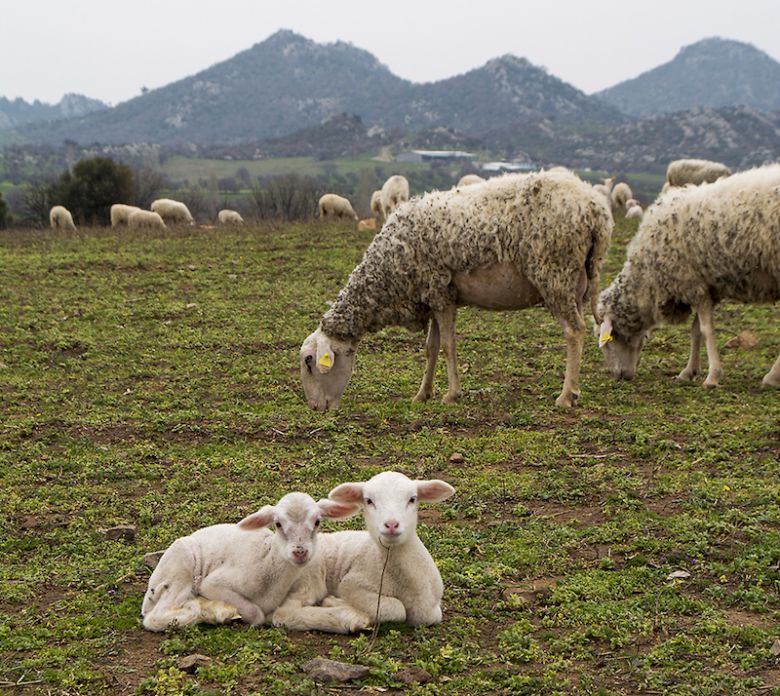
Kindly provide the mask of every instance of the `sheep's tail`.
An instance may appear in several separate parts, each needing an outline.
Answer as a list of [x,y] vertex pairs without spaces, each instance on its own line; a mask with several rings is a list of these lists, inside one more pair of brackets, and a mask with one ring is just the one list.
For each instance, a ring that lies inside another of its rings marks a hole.
[[614,224],[611,214],[603,204],[594,201],[591,211],[591,244],[585,262],[585,267],[587,279],[587,286],[584,301],[589,301],[592,315],[598,326],[603,319],[598,315],[597,307],[599,291],[600,267],[606,255],[611,239]]

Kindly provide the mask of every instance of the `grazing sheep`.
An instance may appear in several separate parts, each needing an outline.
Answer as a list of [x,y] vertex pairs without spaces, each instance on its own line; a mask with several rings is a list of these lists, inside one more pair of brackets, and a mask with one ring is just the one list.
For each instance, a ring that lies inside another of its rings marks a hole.
[[667,168],[666,181],[671,187],[679,187],[688,184],[699,185],[703,183],[712,183],[722,177],[727,177],[731,175],[731,170],[724,164],[712,161],[699,159],[681,159],[670,162]]
[[594,189],[605,197],[611,210],[612,206],[612,199],[611,194],[614,181],[614,177],[603,179],[603,183],[593,185]]
[[[629,245],[626,262],[617,278],[601,295],[598,312],[603,319],[599,332],[600,341],[610,372],[617,378],[633,378],[645,339],[651,329],[665,321],[677,323],[685,320],[692,310],[696,313],[692,324],[690,358],[678,378],[691,381],[699,373],[701,336],[705,338],[709,367],[704,387],[716,386],[722,373],[712,319],[713,307],[722,300],[752,303],[780,300],[780,235],[777,228],[780,215],[780,165],[771,165],[736,174],[711,184],[674,189],[660,198],[646,212],[637,234]],[[763,386],[780,386],[780,361],[780,356],[763,379]]]
[[567,348],[566,371],[563,390],[555,403],[572,407],[579,393],[579,367],[585,331],[583,304],[589,299],[594,310],[599,268],[611,237],[612,221],[603,197],[570,172],[497,176],[481,185],[429,193],[404,204],[389,218],[314,333],[306,338],[301,349],[300,368],[305,395],[312,409],[337,408],[353,368],[357,345],[364,334],[392,324],[420,330],[430,325],[426,344],[427,366],[416,400],[430,399],[437,355],[442,344],[447,362],[448,390],[442,401],[452,403],[461,396],[455,352],[455,320],[458,305],[500,310],[521,309],[543,303],[563,327]]
[[641,206],[640,202],[636,199],[635,198],[631,198],[625,202],[624,207],[625,212],[626,212],[631,208],[637,206]]
[[358,216],[353,209],[348,199],[335,194],[329,193],[322,196],[319,200],[319,214],[322,219],[329,217],[337,219],[348,218],[359,220]]
[[134,229],[158,229],[163,230],[167,228],[162,218],[158,213],[139,209],[139,210],[130,213],[128,217],[128,227]]
[[419,502],[441,502],[455,493],[453,487],[441,480],[412,480],[398,472],[383,472],[364,483],[343,483],[328,494],[332,500],[345,505],[359,505],[364,513],[366,530],[339,532],[321,535],[317,559],[309,566],[283,605],[274,613],[273,624],[296,630],[316,630],[340,633],[347,633],[370,626],[377,615],[380,623],[390,621],[405,622],[412,626],[427,626],[441,622],[443,585],[438,568],[416,532]]
[[627,201],[633,198],[633,193],[629,185],[624,182],[621,182],[614,186],[611,192],[611,203],[613,210],[618,209],[627,210],[625,206]]
[[359,221],[357,227],[357,231],[372,231],[376,230],[377,222],[375,218],[367,218]]
[[151,211],[158,213],[164,222],[172,224],[184,224],[195,225],[194,220],[187,207],[184,203],[169,199],[157,199],[150,206]]
[[112,227],[124,226],[128,225],[128,219],[130,214],[140,210],[140,207],[124,204],[113,204],[110,209],[110,219]]
[[639,205],[632,205],[626,212],[625,217],[628,219],[643,219],[643,208]]
[[56,229],[64,229],[73,231],[77,231],[71,213],[63,206],[57,205],[51,208],[49,216],[51,228]]
[[217,219],[218,224],[223,225],[243,225],[245,222],[241,215],[236,211],[228,209],[223,209],[218,212]]
[[478,175],[474,174],[467,174],[460,178],[460,179],[456,185],[456,187],[463,187],[484,182],[485,180],[484,178]]
[[387,218],[400,204],[409,200],[409,185],[407,179],[401,175],[392,175],[386,180],[381,189],[381,204],[384,217]]
[[378,219],[382,219],[383,215],[382,205],[381,198],[381,191],[377,190],[372,193],[370,201],[370,206],[371,212],[374,217]]
[[[316,502],[304,493],[289,493],[274,506],[267,505],[235,524],[219,524],[201,529],[188,536],[177,539],[165,552],[150,577],[142,608],[143,625],[149,631],[164,631],[172,625],[184,626],[202,622],[223,623],[238,617],[252,625],[262,624],[283,601],[305,566],[315,556],[320,517],[337,518],[353,515],[359,507],[326,500]],[[269,524],[276,527],[275,534],[268,529]]]

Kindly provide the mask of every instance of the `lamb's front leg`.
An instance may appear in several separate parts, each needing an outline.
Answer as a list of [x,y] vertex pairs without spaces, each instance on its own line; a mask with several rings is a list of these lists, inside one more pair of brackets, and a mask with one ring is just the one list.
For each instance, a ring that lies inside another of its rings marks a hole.
[[779,355],[770,371],[764,376],[762,382],[762,387],[780,387],[780,357]]
[[699,323],[701,332],[704,337],[708,360],[708,374],[702,386],[709,388],[719,386],[719,380],[722,374],[721,363],[717,346],[712,314],[713,304],[708,301],[696,308],[699,319]]
[[678,374],[677,379],[688,381],[692,380],[699,374],[700,368],[701,331],[699,317],[697,313],[693,318],[691,329],[691,343],[689,359],[685,368]]
[[414,400],[419,402],[426,401],[431,398],[434,377],[435,373],[438,354],[440,347],[440,335],[438,323],[434,315],[430,321],[426,342],[426,366],[422,382]]
[[235,607],[244,622],[254,626],[264,624],[266,618],[261,608],[242,595],[223,584],[211,581],[208,577],[202,581],[200,589],[200,595],[206,599],[215,602],[221,602]]
[[444,352],[447,365],[448,381],[448,390],[442,399],[443,403],[455,403],[462,395],[457,369],[455,324],[457,308],[453,305],[442,311],[434,313],[434,319],[438,324],[440,335],[441,344]]
[[369,617],[373,623],[376,617],[377,623],[390,622],[406,622],[406,609],[404,605],[398,598],[382,594],[377,618],[377,602],[379,598],[377,592],[365,589],[362,583],[344,579],[338,589],[339,598]]
[[585,321],[578,312],[574,323],[567,319],[559,320],[564,330],[566,345],[566,365],[564,381],[562,391],[555,401],[557,406],[569,408],[574,406],[580,394],[580,366],[585,334]]
[[356,632],[370,627],[372,622],[368,615],[356,609],[344,601],[338,600],[325,606],[306,606],[298,599],[289,598],[273,613],[273,625],[278,626],[283,626],[290,630],[299,631],[317,630],[325,632],[346,634]]

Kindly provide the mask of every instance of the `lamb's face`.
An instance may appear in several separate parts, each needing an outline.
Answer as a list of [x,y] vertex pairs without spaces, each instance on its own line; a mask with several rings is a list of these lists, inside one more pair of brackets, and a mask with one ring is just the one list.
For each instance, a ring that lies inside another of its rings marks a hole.
[[305,340],[300,350],[300,367],[302,384],[308,405],[314,410],[323,411],[339,408],[341,397],[350,379],[354,366],[356,351],[355,344],[329,338],[319,328]]
[[615,379],[634,379],[645,339],[645,334],[641,332],[631,337],[624,336],[613,328],[611,316],[607,315],[597,331],[599,343],[610,373]]

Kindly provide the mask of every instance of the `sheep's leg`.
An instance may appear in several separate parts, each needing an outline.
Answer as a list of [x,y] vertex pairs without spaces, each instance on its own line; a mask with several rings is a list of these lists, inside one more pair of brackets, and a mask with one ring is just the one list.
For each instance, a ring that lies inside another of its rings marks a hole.
[[217,602],[221,602],[235,607],[244,622],[253,625],[259,625],[263,624],[266,618],[261,608],[253,603],[244,596],[221,583],[211,580],[211,577],[207,577],[203,581],[200,588],[200,594],[203,598]]
[[372,623],[378,618],[378,623],[389,622],[406,622],[406,607],[398,598],[382,594],[377,618],[377,601],[379,597],[377,593],[366,589],[359,584],[344,579],[338,589],[341,598],[348,598],[348,604],[369,617]]
[[700,330],[704,338],[708,361],[708,374],[702,386],[710,388],[719,386],[719,380],[722,374],[722,370],[721,363],[717,346],[712,314],[712,302],[706,302],[696,308],[699,319]]
[[143,617],[143,625],[146,630],[157,632],[162,632],[171,628],[189,626],[203,621],[200,604],[196,599],[192,599],[179,606],[175,606],[167,603],[160,603]]
[[445,310],[434,312],[434,319],[438,324],[441,343],[444,352],[447,365],[448,381],[448,390],[442,399],[443,403],[455,403],[462,395],[457,369],[455,324],[457,308],[453,305]]
[[580,365],[584,342],[585,323],[579,311],[574,315],[576,318],[574,323],[568,319],[560,319],[559,321],[563,327],[566,344],[566,365],[564,381],[562,390],[556,401],[556,406],[569,408],[574,406],[580,394]]
[[300,600],[289,599],[273,613],[273,625],[278,626],[283,626],[290,630],[299,631],[315,630],[324,632],[345,634],[357,632],[371,626],[371,620],[368,615],[357,610],[343,600],[332,606],[304,606]]
[[762,387],[780,387],[780,355],[778,357],[770,370],[764,377],[762,381]]
[[426,401],[432,396],[432,391],[438,354],[440,347],[440,333],[438,323],[434,315],[430,321],[426,342],[426,366],[422,382],[414,400],[419,402]]
[[693,319],[691,329],[691,343],[689,359],[685,368],[678,374],[677,379],[688,381],[694,380],[700,370],[701,331],[699,317],[697,313]]

